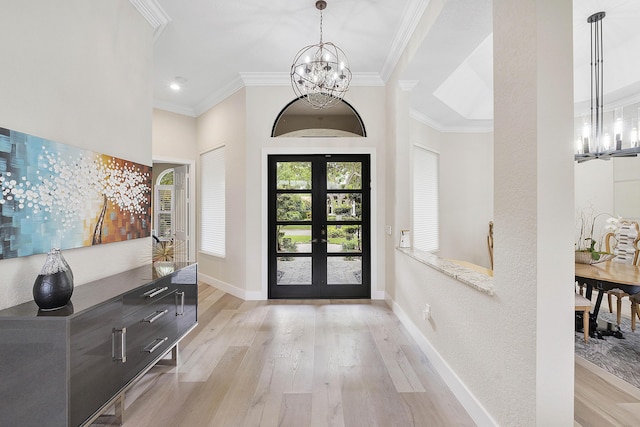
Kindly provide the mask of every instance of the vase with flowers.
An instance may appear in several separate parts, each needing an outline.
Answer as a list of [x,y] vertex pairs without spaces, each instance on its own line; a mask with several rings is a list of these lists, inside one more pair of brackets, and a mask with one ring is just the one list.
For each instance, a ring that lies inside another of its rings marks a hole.
[[582,211],[579,216],[580,222],[580,233],[575,250],[575,262],[583,264],[594,264],[610,260],[615,257],[615,255],[602,250],[602,239],[596,239],[594,232],[597,219],[602,216],[608,216],[605,222],[604,233],[613,232],[616,230],[620,218],[607,213],[602,213],[594,215],[592,211]]

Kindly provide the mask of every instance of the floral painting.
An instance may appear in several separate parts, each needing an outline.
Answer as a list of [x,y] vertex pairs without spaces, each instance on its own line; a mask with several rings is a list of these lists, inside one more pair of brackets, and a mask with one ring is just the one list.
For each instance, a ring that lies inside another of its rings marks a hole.
[[54,247],[65,249],[115,242],[150,236],[151,167],[48,140],[0,127],[0,256],[0,260],[47,252]]

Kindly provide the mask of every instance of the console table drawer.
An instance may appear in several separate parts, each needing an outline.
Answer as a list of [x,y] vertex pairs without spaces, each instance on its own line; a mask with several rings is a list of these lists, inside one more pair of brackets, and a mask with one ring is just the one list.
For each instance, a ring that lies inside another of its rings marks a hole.
[[8,405],[0,405],[0,424],[15,426],[38,425],[42,421],[49,427],[83,426],[90,423],[112,403],[123,405],[123,395],[128,386],[177,344],[197,322],[197,264],[176,263],[174,271],[161,278],[151,264],[114,275],[75,288],[71,303],[63,310],[42,313],[33,301],[5,309],[0,311],[0,341],[6,344],[0,352],[0,376],[11,388],[0,395]]

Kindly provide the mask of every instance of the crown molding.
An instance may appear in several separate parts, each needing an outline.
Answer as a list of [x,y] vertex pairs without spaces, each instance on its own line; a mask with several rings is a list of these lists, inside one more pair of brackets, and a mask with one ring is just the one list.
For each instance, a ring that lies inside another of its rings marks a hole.
[[384,80],[381,77],[379,73],[375,72],[361,72],[359,73],[353,73],[351,84],[353,86],[385,86]]
[[291,81],[289,73],[283,72],[240,72],[239,74],[244,86],[283,86],[290,85]]
[[437,131],[444,133],[486,133],[493,132],[493,125],[481,126],[445,126],[422,113],[419,112],[413,109],[410,109],[410,118],[415,120],[432,128]]
[[398,31],[397,31],[387,57],[380,74],[383,82],[387,82],[390,77],[415,30],[430,1],[431,0],[411,0],[405,9]]
[[403,91],[411,91],[421,82],[418,80],[398,80],[397,83],[398,88],[399,88]]
[[[277,72],[241,72],[240,77],[245,86],[286,86],[291,85],[291,79],[289,73]],[[379,74],[375,72],[364,72],[360,73],[353,73],[351,82],[351,86],[384,86],[384,83]]]
[[245,86],[241,77],[237,76],[236,78],[226,85],[219,90],[215,91],[196,106],[194,110],[197,116],[199,116],[213,107]]
[[182,115],[192,117],[197,117],[196,112],[192,108],[185,106],[169,102],[154,100],[153,104],[153,108],[162,110]]
[[156,0],[128,0],[148,22],[153,27],[153,35],[154,41],[157,40],[160,35],[164,30],[167,24],[172,20]]

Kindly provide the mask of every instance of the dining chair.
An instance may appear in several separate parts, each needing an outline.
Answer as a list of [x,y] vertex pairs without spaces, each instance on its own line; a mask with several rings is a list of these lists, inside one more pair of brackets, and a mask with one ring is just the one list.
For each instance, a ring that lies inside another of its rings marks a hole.
[[588,343],[589,333],[589,326],[591,305],[591,301],[580,294],[576,293],[575,296],[575,311],[581,311],[582,315],[584,335],[584,341]]
[[[607,233],[605,236],[605,242],[606,252],[615,254],[617,256],[611,261],[637,265],[640,252],[638,246],[640,239],[640,226],[636,221],[620,220],[618,227],[614,232]],[[616,296],[616,314],[617,324],[620,325],[621,321],[622,299],[630,295],[617,287],[606,292],[609,310],[612,314],[612,297]],[[635,330],[635,325],[633,325],[632,330]],[[632,311],[634,306],[632,302]]]

